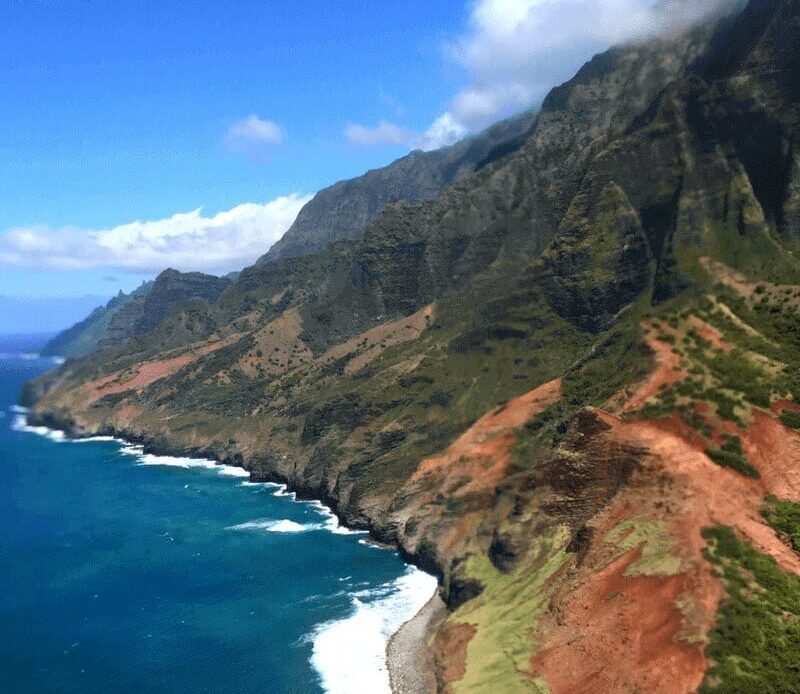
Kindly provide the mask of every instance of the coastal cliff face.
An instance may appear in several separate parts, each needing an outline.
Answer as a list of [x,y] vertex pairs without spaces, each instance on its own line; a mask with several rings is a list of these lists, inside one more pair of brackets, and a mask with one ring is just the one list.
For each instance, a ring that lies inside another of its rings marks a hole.
[[144,333],[45,375],[25,390],[32,419],[83,435],[111,431],[161,451],[187,451],[243,465],[258,478],[285,481],[302,494],[325,499],[348,524],[366,528],[439,577],[449,613],[432,640],[441,691],[793,691],[800,634],[800,263],[793,253],[800,238],[797,138],[800,121],[800,1],[752,0],[741,13],[712,20],[686,33],[604,53],[548,96],[526,141],[459,178],[432,201],[390,204],[360,234],[344,235],[310,255],[286,254],[246,269],[217,297],[179,303]]

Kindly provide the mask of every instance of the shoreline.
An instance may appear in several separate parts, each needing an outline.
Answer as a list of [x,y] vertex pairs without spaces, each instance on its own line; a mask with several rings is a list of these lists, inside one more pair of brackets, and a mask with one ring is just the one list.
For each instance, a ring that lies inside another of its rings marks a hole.
[[[419,611],[399,627],[389,638],[385,647],[385,664],[387,669],[391,694],[435,694],[437,690],[434,664],[428,643],[447,611],[437,587],[433,594]],[[274,484],[283,487],[283,495],[293,495],[295,501],[315,503],[322,512],[330,515],[342,530],[356,532],[366,530],[359,527],[349,528],[334,509],[323,500],[293,489],[290,479],[267,479],[247,469],[241,457],[224,460],[201,458],[194,451],[161,450],[143,437],[127,436],[123,433],[108,429],[95,433],[79,431],[68,421],[58,421],[52,416],[37,417],[27,406],[14,405],[14,411],[25,421],[25,431],[56,440],[69,440],[75,442],[98,440],[114,441],[125,447],[139,449],[138,454],[157,456],[194,458],[208,463],[202,467],[236,468],[247,474],[249,482]],[[407,565],[431,575],[435,575],[423,568],[397,544],[379,540],[369,528],[369,537],[362,540],[380,549],[398,552]],[[34,421],[29,420],[32,413]]]
[[438,690],[432,653],[429,647],[430,640],[446,615],[446,606],[437,589],[434,594],[418,613],[400,627],[390,638],[386,647],[386,660],[392,694],[435,694]]

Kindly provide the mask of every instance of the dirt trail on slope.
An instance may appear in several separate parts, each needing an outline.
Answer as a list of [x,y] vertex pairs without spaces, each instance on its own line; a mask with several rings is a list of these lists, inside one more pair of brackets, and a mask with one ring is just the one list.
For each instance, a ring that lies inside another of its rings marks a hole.
[[[760,514],[765,492],[792,499],[800,498],[800,435],[785,428],[766,413],[755,410],[752,427],[741,433],[745,453],[762,474],[761,480],[749,479],[730,469],[719,467],[704,454],[702,440],[694,444],[686,438],[685,424],[677,418],[654,421],[626,421],[601,410],[597,413],[611,428],[611,436],[647,451],[641,469],[611,503],[588,523],[593,538],[586,552],[562,580],[534,638],[536,652],[531,661],[531,675],[544,677],[553,694],[588,694],[600,691],[665,691],[688,694],[699,689],[708,667],[705,645],[725,590],[705,557],[701,528],[722,525],[731,526],[759,551],[774,558],[783,571],[800,574],[800,557],[780,539]],[[663,528],[664,536],[620,553],[620,546],[608,540],[623,522],[629,527]],[[649,571],[636,569],[646,548],[661,553]]]
[[733,346],[725,340],[720,332],[715,328],[696,316],[689,317],[689,323],[699,336],[711,344],[712,348],[721,350],[728,353],[733,350]]
[[633,412],[642,408],[646,402],[666,388],[685,379],[687,375],[686,371],[681,365],[681,357],[673,352],[671,346],[660,340],[652,333],[648,333],[644,341],[652,352],[653,367],[649,375],[635,387],[631,393],[624,395],[624,403],[621,408],[621,412]]
[[254,345],[251,353],[242,357],[236,365],[251,378],[258,377],[258,366],[262,367],[269,374],[283,374],[293,365],[299,365],[311,361],[314,355],[301,338],[303,331],[303,322],[299,310],[292,308],[271,321],[253,335]]
[[[486,508],[490,505],[498,483],[505,478],[512,463],[512,453],[518,430],[537,414],[561,399],[561,379],[547,383],[486,414],[456,440],[444,453],[423,460],[398,495],[410,501],[403,511],[405,520],[413,520],[416,538],[434,537],[442,561],[446,562],[445,557],[454,557],[470,540],[486,516]],[[448,506],[442,503],[443,498],[469,500],[470,508],[463,508],[457,519],[443,523],[443,518]]]
[[[611,414],[597,413],[611,428],[610,436],[646,450],[640,469],[614,500],[588,523],[592,539],[587,550],[557,590],[548,614],[543,618],[535,637],[536,653],[531,661],[531,675],[544,677],[553,694],[606,692],[667,691],[682,694],[697,691],[706,671],[705,636],[711,628],[724,590],[703,556],[704,542],[699,532],[707,516],[702,497],[697,493],[693,477],[675,470],[671,460],[675,451],[656,446],[656,440],[665,437],[679,443],[681,453],[695,450],[672,432],[638,432]],[[613,534],[626,527],[623,537],[640,528],[656,528],[664,536],[643,538],[637,547],[622,547]],[[645,549],[653,553],[655,546],[656,558],[644,554]]]
[[99,379],[86,382],[82,387],[86,394],[89,404],[105,396],[143,389],[158,380],[172,375],[199,358],[231,344],[241,337],[239,334],[233,334],[224,339],[211,342],[207,341],[192,344],[182,354],[169,358],[146,361],[136,365],[133,374],[125,370],[118,371]]
[[544,678],[553,694],[594,694],[598,692],[669,692],[673,694],[688,694],[697,690],[703,679],[707,666],[703,643],[680,638],[684,625],[684,616],[677,605],[698,590],[698,580],[704,584],[704,625],[710,628],[721,593],[721,586],[715,585],[709,573],[705,581],[697,568],[675,576],[629,576],[625,574],[641,555],[641,548],[636,548],[585,579],[576,591],[557,600],[543,627],[547,634],[541,649],[531,661],[532,672]]
[[719,282],[732,289],[745,298],[749,298],[754,294],[758,284],[724,264],[708,257],[701,257],[700,262],[707,272],[715,278]]
[[388,347],[417,339],[430,325],[434,316],[435,304],[429,304],[410,316],[379,325],[327,350],[317,361],[324,364],[352,355],[352,359],[344,366],[344,374],[350,374],[355,373],[376,359]]

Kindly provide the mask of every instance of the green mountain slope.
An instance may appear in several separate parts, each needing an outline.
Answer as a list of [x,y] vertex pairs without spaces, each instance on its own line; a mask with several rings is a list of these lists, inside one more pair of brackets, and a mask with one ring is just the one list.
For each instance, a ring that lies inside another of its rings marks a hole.
[[339,182],[319,192],[300,212],[292,227],[258,262],[264,263],[284,258],[310,254],[320,251],[332,242],[361,238],[368,224],[389,204],[401,201],[415,203],[435,198],[443,188],[458,179],[517,149],[528,136],[535,119],[535,113],[524,113],[492,126],[480,133],[448,147],[429,152],[415,151],[385,167],[371,171],[354,179]]
[[158,275],[147,292],[139,293],[116,312],[109,322],[103,337],[98,343],[99,348],[109,347],[119,344],[132,337],[147,333],[159,325],[173,307],[191,300],[215,302],[233,281],[227,277],[218,277],[197,272],[183,273],[168,268]]
[[796,579],[800,561],[791,541],[800,491],[800,436],[794,427],[800,407],[800,265],[794,254],[797,240],[800,4],[797,0],[752,0],[745,9],[679,35],[612,50],[595,58],[547,98],[522,146],[459,178],[432,201],[390,204],[367,227],[362,238],[339,240],[311,255],[278,258],[247,268],[217,300],[178,303],[154,329],[45,376],[25,389],[34,420],[83,434],[112,431],[162,451],[187,451],[243,465],[259,479],[281,480],[332,505],[345,520],[399,546],[408,557],[439,576],[448,614],[433,636],[430,651],[441,691],[740,691],[793,681],[794,661],[797,639]]
[[75,358],[85,356],[95,349],[105,336],[113,315],[138,295],[144,295],[152,289],[152,282],[147,282],[133,292],[125,294],[121,291],[104,306],[97,307],[87,318],[55,336],[43,348],[41,353],[45,356],[61,356],[67,358]]
[[98,307],[85,319],[54,337],[41,351],[46,356],[61,356],[69,358],[83,357],[98,349],[113,347],[128,339],[148,332],[157,326],[168,314],[172,307],[190,300],[213,302],[227,289],[238,274],[234,273],[222,278],[200,273],[183,273],[173,270],[164,270],[155,280],[147,282],[129,294],[121,292],[104,307]]

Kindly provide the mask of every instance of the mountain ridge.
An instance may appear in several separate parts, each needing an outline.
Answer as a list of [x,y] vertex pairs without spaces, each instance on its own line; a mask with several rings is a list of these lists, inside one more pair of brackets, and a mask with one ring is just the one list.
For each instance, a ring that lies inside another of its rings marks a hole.
[[103,306],[98,306],[84,319],[50,339],[41,350],[42,356],[49,356],[71,358],[86,356],[95,349],[104,336],[112,316],[128,302],[132,300],[137,293],[147,293],[150,289],[153,282],[146,282],[134,291],[129,293],[119,292]]
[[216,301],[180,304],[152,331],[47,375],[27,388],[32,420],[81,434],[116,433],[156,451],[192,453],[247,467],[256,479],[277,480],[331,505],[345,522],[397,545],[406,557],[438,576],[449,612],[431,639],[438,687],[443,692],[607,690],[683,691],[782,687],[791,692],[792,653],[800,638],[791,614],[800,616],[800,559],[789,541],[800,504],[800,372],[800,264],[795,256],[797,193],[798,64],[791,50],[800,36],[800,2],[752,0],[742,12],[671,37],[608,52],[547,98],[529,138],[518,149],[457,180],[432,201],[388,205],[359,239],[338,240],[315,255],[281,258],[246,269]]
[[[256,261],[257,266],[281,259],[312,254],[337,241],[354,240],[362,237],[368,223],[374,219],[386,205],[401,201],[416,202],[433,197],[446,185],[455,179],[510,153],[519,148],[536,119],[531,110],[496,124],[451,146],[431,152],[414,151],[385,166],[349,180],[339,182],[321,191],[305,206],[290,229],[268,252]],[[139,325],[145,313],[146,294],[152,289],[154,283],[150,282],[134,292],[135,296],[122,294],[52,339],[45,349],[46,356],[83,357],[95,349],[113,346],[155,327],[159,321],[151,321]],[[346,210],[352,200],[365,201],[359,208]],[[188,298],[179,291],[173,303],[177,304]],[[155,315],[162,319],[167,313],[158,310]],[[131,306],[121,310],[129,301]]]
[[221,278],[200,273],[182,273],[172,269],[163,270],[155,279],[144,283],[133,291],[127,294],[121,291],[104,306],[97,307],[88,317],[53,337],[42,349],[42,355],[69,358],[84,357],[96,350],[115,346],[130,338],[151,331],[167,316],[171,308],[189,300],[215,301],[239,273],[232,273]]
[[512,152],[521,145],[535,122],[535,112],[528,111],[498,123],[453,145],[428,152],[415,150],[384,167],[372,170],[355,178],[338,182],[319,192],[306,204],[289,230],[256,263],[261,264],[280,259],[318,252],[331,243],[343,240],[355,240],[362,236],[368,224],[389,204],[402,201],[416,203],[435,197],[444,187],[463,175],[474,172],[496,159]]

